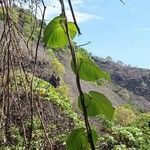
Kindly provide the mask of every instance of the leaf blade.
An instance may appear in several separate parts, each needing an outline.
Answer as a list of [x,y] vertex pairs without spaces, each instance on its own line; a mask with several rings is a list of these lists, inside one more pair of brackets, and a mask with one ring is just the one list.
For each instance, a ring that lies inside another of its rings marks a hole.
[[71,66],[74,73],[76,74],[76,71],[78,72],[81,79],[87,81],[96,81],[102,79],[108,80],[109,82],[110,78],[110,75],[106,72],[98,67],[95,63],[95,62],[91,60],[88,56],[84,55],[83,53],[77,52],[76,55],[76,67],[77,67],[75,71],[75,68],[72,60],[71,62]]
[[[65,29],[64,25],[65,21],[65,18],[61,15],[59,16],[54,18],[46,27],[44,31],[44,35],[43,40],[46,46],[50,48],[61,48],[67,45],[68,41],[68,40]],[[68,22],[68,26],[69,34],[72,39],[76,36],[77,32],[77,29],[74,23],[70,22]]]
[[[90,149],[90,145],[87,137],[86,129],[84,128],[79,128],[74,130],[73,130],[69,136],[67,140],[67,150],[88,150]],[[96,131],[92,129],[92,137],[95,145],[97,142],[99,137]]]
[[[89,117],[92,117],[98,115],[103,115],[109,119],[112,119],[114,113],[114,109],[111,103],[107,97],[101,93],[100,93],[96,91],[91,91],[88,93],[84,93],[85,104],[87,108],[87,112]],[[79,95],[78,101],[78,105],[80,110],[82,110],[81,99]]]

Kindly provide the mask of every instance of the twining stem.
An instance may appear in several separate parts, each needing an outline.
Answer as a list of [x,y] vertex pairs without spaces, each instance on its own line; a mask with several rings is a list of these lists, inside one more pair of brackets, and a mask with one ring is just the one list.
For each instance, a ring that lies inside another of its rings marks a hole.
[[67,35],[69,46],[71,52],[72,58],[73,63],[75,68],[76,82],[79,94],[80,94],[81,100],[81,106],[82,104],[84,118],[86,130],[87,132],[87,136],[90,144],[91,150],[95,150],[94,141],[93,142],[92,132],[88,118],[87,112],[87,108],[85,104],[85,100],[83,92],[81,86],[79,73],[77,69],[76,55],[74,46],[73,45],[72,40],[69,33],[67,19],[65,11],[64,0],[59,0],[61,5],[62,13],[62,14],[65,18],[65,23],[64,21],[65,25],[66,35]]

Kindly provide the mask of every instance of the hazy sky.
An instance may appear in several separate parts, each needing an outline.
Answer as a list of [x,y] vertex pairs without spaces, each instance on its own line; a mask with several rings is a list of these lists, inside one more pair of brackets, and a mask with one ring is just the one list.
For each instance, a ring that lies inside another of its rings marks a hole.
[[[118,0],[72,0],[74,7],[77,20],[81,29],[82,35],[76,38],[79,44],[83,44],[91,40],[91,44],[84,47],[87,49],[87,50],[98,56],[103,57],[111,56],[115,61],[120,60],[127,64],[131,64],[132,66],[136,66],[146,68],[150,68],[150,9],[150,0],[125,0],[126,4],[124,5]],[[60,12],[59,7],[59,0],[47,0],[49,5],[47,9],[46,15],[46,19],[50,19],[55,16],[59,15]],[[69,12],[69,7],[66,5],[68,17],[70,20],[71,16]]]

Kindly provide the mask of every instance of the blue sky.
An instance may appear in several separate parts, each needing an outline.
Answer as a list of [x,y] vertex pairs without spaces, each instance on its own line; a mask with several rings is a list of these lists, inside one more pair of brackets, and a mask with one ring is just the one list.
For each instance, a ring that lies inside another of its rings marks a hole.
[[[120,60],[127,64],[144,68],[150,68],[150,8],[150,0],[125,0],[126,4],[124,5],[118,0],[72,0],[74,7],[76,16],[82,33],[76,40],[79,44],[83,44],[90,41],[92,43],[84,47],[95,55],[102,57],[110,56],[116,61]],[[49,5],[46,14],[46,19],[50,19],[52,17],[59,15],[60,11],[59,0],[49,0],[48,3]],[[68,19],[71,20],[71,16],[69,12],[69,8],[66,3]]]

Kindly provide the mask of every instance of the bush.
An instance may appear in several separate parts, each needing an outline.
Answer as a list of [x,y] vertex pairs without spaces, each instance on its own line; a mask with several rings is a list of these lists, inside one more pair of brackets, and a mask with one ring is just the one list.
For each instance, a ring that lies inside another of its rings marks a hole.
[[[117,114],[119,124],[122,124],[127,126],[115,125],[114,125],[107,130],[108,132],[105,133],[103,137],[104,138],[102,142],[101,140],[101,145],[104,146],[105,149],[122,150],[128,150],[126,149],[133,150],[148,150],[150,146],[150,115],[149,113],[145,113],[141,114],[137,113],[137,115],[135,119],[128,119],[130,112],[131,114],[131,118],[133,118],[132,115],[135,117],[135,115],[133,111],[131,112],[131,108],[126,105],[125,106],[121,106],[117,108]],[[128,120],[130,121],[132,120],[132,123],[128,124],[128,127],[127,124]],[[124,117],[124,116],[126,111],[128,117]],[[125,123],[120,123],[122,121]],[[125,120],[124,122],[123,117]],[[119,116],[118,118],[118,115],[121,115]],[[121,119],[119,118],[120,117],[121,117]]]
[[0,9],[0,20],[4,20],[4,15],[1,8]]
[[59,94],[60,92],[62,96],[65,97],[67,96],[68,98],[69,92],[69,86],[68,88],[67,84],[63,83],[63,84],[57,87],[57,89],[59,92]]
[[142,130],[136,127],[123,127],[117,126],[119,127],[113,127],[111,131],[111,135],[107,135],[105,138],[105,142],[106,148],[117,150],[134,149],[138,149],[142,148],[143,142],[144,140]]
[[142,144],[141,148],[142,146],[142,150],[146,150],[149,149],[150,145],[150,113],[142,113],[144,114],[140,114],[135,121],[132,126],[140,128],[142,130],[143,136],[142,135],[143,138]]
[[115,111],[114,116],[114,120],[115,122],[120,124],[121,125],[128,125],[132,123],[136,118],[136,116],[134,112],[129,108],[125,108],[124,106],[120,106],[116,108]]
[[[117,145],[112,149],[115,150],[127,150],[127,149],[126,145],[122,144],[123,145]],[[133,150],[133,149],[132,148],[132,150]]]
[[55,75],[60,76],[62,76],[63,75],[65,70],[64,71],[64,67],[62,63],[61,64],[57,58],[54,58],[52,61],[52,67],[55,74]]

